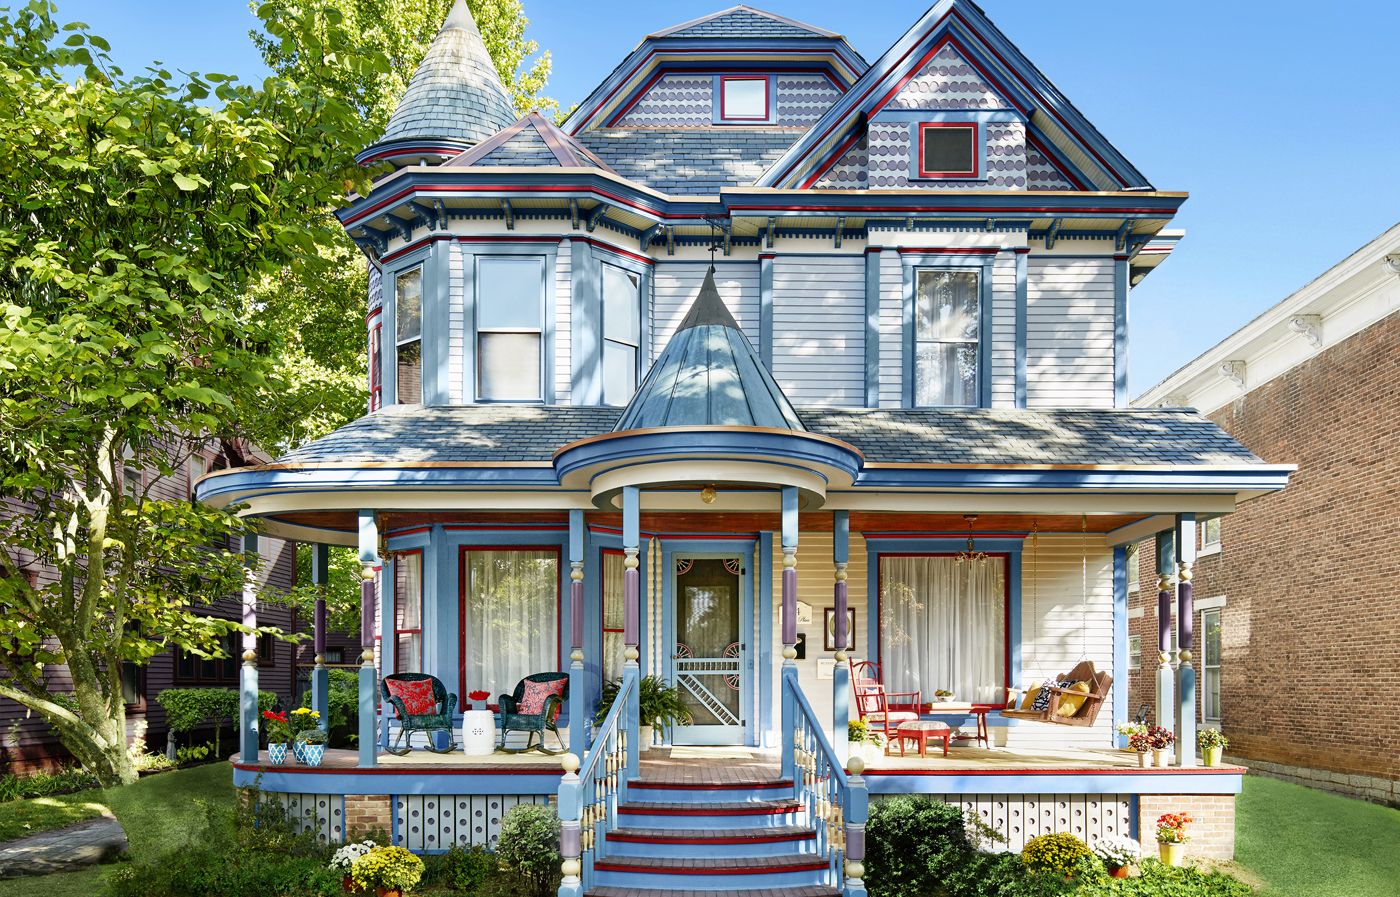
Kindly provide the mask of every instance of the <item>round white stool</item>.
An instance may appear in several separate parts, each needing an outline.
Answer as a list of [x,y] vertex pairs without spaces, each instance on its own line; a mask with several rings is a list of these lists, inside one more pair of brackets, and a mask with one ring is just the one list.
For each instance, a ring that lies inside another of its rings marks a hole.
[[462,736],[465,756],[488,756],[495,752],[496,744],[495,714],[488,710],[466,710],[463,715]]

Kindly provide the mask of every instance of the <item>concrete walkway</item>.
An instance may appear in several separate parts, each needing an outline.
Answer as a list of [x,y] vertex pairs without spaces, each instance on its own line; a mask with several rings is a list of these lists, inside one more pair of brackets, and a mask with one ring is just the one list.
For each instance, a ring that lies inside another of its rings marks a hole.
[[103,817],[86,821],[61,829],[40,833],[0,844],[0,879],[73,871],[114,858],[127,850],[127,839],[121,825],[113,816]]

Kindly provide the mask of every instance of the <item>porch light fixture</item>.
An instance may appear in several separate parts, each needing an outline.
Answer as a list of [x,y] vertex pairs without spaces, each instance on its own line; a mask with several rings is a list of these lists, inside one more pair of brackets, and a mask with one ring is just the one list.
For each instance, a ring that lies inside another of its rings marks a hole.
[[976,550],[973,532],[973,526],[978,518],[976,514],[965,514],[964,518],[968,525],[967,548],[956,555],[957,563],[971,562],[984,565],[989,559],[989,554]]
[[707,505],[715,503],[717,499],[717,491],[714,486],[708,485],[701,489],[700,494],[701,501]]

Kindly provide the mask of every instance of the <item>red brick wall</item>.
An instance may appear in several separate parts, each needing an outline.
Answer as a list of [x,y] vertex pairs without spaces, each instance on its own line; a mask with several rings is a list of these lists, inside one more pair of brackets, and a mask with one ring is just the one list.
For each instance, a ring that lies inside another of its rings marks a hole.
[[1194,820],[1187,828],[1189,839],[1185,847],[1186,857],[1222,860],[1233,860],[1235,844],[1235,795],[1141,795],[1139,801],[1139,825],[1140,841],[1146,854],[1151,855],[1157,848],[1155,838],[1157,818],[1168,813],[1186,813]]
[[345,795],[345,828],[347,840],[353,840],[373,833],[384,834],[392,831],[392,816],[391,797],[384,795]]
[[[1247,502],[1222,522],[1221,553],[1201,558],[1195,569],[1195,598],[1227,596],[1222,615],[1222,717],[1232,756],[1278,766],[1333,772],[1313,779],[1338,784],[1360,777],[1400,778],[1400,752],[1384,749],[1375,736],[1400,726],[1400,603],[1394,593],[1400,573],[1400,314],[1394,314],[1209,415],[1255,453],[1269,461],[1298,464],[1286,491]],[[1143,637],[1143,667],[1130,675],[1131,704],[1153,701],[1156,645],[1155,559],[1149,542],[1140,550],[1141,588],[1130,596],[1130,607],[1144,607],[1143,617],[1130,621],[1130,633]],[[1200,662],[1198,611],[1195,662]]]

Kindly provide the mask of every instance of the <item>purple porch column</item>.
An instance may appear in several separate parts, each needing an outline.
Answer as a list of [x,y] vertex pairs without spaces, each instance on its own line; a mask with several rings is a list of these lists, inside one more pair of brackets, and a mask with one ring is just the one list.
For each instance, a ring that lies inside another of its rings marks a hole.
[[832,743],[838,759],[845,763],[849,757],[850,673],[845,647],[849,636],[847,621],[849,601],[848,591],[849,515],[847,511],[837,511],[833,513],[834,610],[835,618],[834,633],[837,649],[834,656],[835,664],[833,671],[833,720]]
[[587,707],[589,700],[586,689],[584,662],[584,558],[585,524],[583,510],[573,509],[569,513],[569,531],[571,644],[568,697],[570,750],[575,757],[582,758],[587,750]]
[[640,774],[639,740],[641,726],[639,697],[640,593],[639,555],[640,551],[640,493],[638,487],[626,485],[623,489],[624,610],[624,683],[631,683],[625,721],[627,780],[636,779]]
[[378,685],[374,661],[374,636],[377,598],[376,579],[376,568],[379,564],[379,533],[375,511],[361,510],[359,514],[359,559],[361,563],[361,643],[362,649],[358,688],[359,742],[359,767],[374,767],[377,762],[378,701],[376,691]]
[[1194,515],[1179,515],[1177,522],[1178,599],[1177,607],[1179,663],[1177,673],[1176,761],[1179,766],[1194,766],[1196,758],[1196,674],[1193,662],[1194,621],[1192,569],[1196,553],[1196,523]]
[[[259,759],[259,707],[258,703],[259,673],[257,665],[257,635],[246,631],[242,638],[242,664],[240,668],[240,756],[243,762],[256,763]],[[257,627],[256,609],[258,590],[257,576],[258,560],[258,538],[255,533],[245,535],[243,543],[244,571],[244,584],[242,596],[242,624],[248,627]]]
[[1157,611],[1159,635],[1159,662],[1156,680],[1156,724],[1169,730],[1175,730],[1174,676],[1171,664],[1171,621],[1174,586],[1173,576],[1176,568],[1176,540],[1174,530],[1156,534],[1156,555],[1158,579],[1158,604]]

